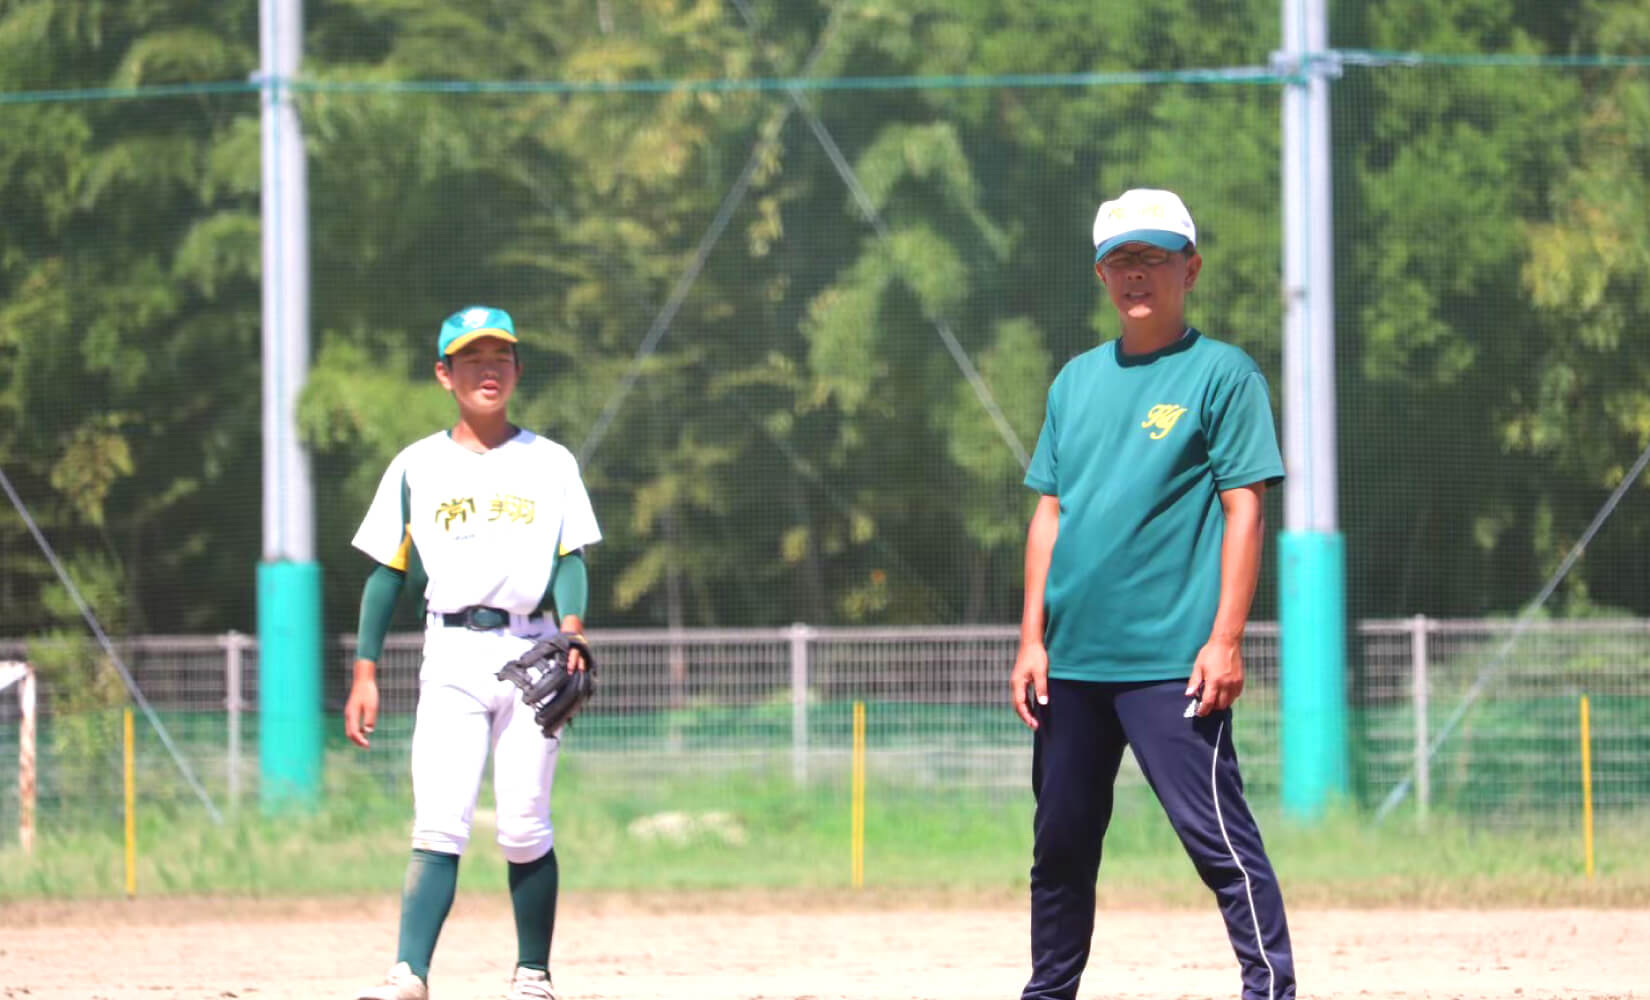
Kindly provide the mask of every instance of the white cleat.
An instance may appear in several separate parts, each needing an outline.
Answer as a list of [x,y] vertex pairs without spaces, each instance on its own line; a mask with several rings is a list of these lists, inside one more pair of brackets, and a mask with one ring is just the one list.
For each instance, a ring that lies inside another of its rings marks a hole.
[[523,967],[516,967],[507,1000],[557,1000],[548,973],[540,970]]
[[381,984],[359,993],[358,1000],[428,1000],[428,990],[424,981],[414,974],[406,962],[399,962],[389,970]]

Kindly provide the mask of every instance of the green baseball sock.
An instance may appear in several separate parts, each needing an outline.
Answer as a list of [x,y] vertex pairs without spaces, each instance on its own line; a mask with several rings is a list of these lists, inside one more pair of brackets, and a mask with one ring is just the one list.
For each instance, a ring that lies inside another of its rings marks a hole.
[[451,908],[456,890],[459,856],[414,848],[411,853],[404,881],[397,961],[406,962],[414,973],[427,982],[431,962],[439,933]]
[[518,966],[547,971],[557,903],[559,868],[553,848],[540,858],[523,864],[508,863],[508,879],[518,941]]

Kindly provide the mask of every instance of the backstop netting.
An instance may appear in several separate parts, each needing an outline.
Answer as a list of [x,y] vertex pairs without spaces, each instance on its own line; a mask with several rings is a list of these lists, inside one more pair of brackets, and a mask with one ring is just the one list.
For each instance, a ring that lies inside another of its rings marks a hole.
[[[1205,267],[1189,301],[1191,323],[1250,352],[1268,376],[1280,421],[1283,313],[1280,100],[1275,4],[1235,4],[1184,34],[1119,13],[1099,31],[1092,12],[734,3],[660,5],[652,17],[557,3],[507,15],[386,13],[347,3],[312,12],[296,97],[307,155],[312,357],[297,423],[311,462],[326,632],[327,768],[403,781],[404,756],[351,757],[338,726],[366,560],[348,546],[380,473],[399,448],[454,418],[431,372],[441,318],[475,301],[512,311],[526,368],[512,414],[577,454],[605,536],[591,555],[593,637],[608,644],[609,687],[580,725],[592,765],[658,770],[712,759],[811,779],[844,771],[852,703],[869,704],[869,750],[889,774],[1025,797],[1029,742],[1005,704],[1032,494],[1021,482],[1059,366],[1116,333],[1116,316],[1094,277],[1090,225],[1100,200],[1135,185],[1175,189],[1196,218]],[[1403,802],[1535,824],[1579,793],[1578,708],[1589,698],[1599,809],[1641,816],[1650,791],[1644,663],[1650,607],[1650,519],[1641,471],[1561,578],[1555,575],[1650,444],[1650,239],[1645,230],[1650,124],[1643,62],[1568,54],[1598,40],[1580,20],[1559,55],[1528,25],[1513,57],[1417,57],[1338,49],[1332,91],[1339,485],[1347,554],[1355,805]],[[0,197],[0,464],[17,498],[0,522],[0,658],[34,663],[40,680],[41,825],[69,827],[117,802],[126,667],[166,731],[140,725],[145,795],[186,810],[233,801],[257,783],[255,572],[261,543],[259,106],[254,5],[224,5],[191,28],[181,0],[154,13],[40,16],[1,2]],[[1277,572],[1268,557],[1256,601],[1238,738],[1258,801],[1277,799]],[[387,657],[384,744],[394,751],[409,725],[420,618],[406,599]],[[0,691],[0,839],[15,830],[16,704]],[[69,578],[114,645],[96,642],[63,578]]]

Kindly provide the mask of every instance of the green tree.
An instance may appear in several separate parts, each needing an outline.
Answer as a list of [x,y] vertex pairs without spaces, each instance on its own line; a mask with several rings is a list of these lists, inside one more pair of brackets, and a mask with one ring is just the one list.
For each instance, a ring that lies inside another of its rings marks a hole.
[[[858,536],[861,566],[878,569],[890,539],[923,587],[880,607],[890,620],[1010,620],[1018,614],[1019,553],[1032,498],[1020,483],[1022,458],[1035,442],[1046,388],[1057,364],[1117,333],[1092,271],[1088,228],[1101,199],[1131,185],[1175,186],[1199,207],[1215,277],[1198,297],[1199,324],[1275,359],[1276,281],[1264,262],[1275,259],[1275,183],[1275,98],[1259,89],[1129,85],[1084,90],[947,88],[833,96],[819,102],[865,190],[865,200],[839,196],[853,222],[831,282],[812,295],[805,324],[813,384],[805,403],[833,420],[835,441],[825,457],[858,502],[844,506],[870,520]],[[1258,4],[1213,6],[1197,19],[1160,4],[1093,8],[938,2],[852,9],[840,72],[860,76],[1164,70],[1264,58],[1267,37],[1252,30]],[[946,334],[982,373],[984,392],[974,392]],[[985,397],[1002,411],[1014,441],[990,419]],[[884,228],[875,234],[860,217],[868,204]],[[842,597],[859,618],[864,604],[851,588]],[[1229,168],[1213,175],[1203,165],[1217,158]],[[856,523],[844,515],[844,537]]]
[[[683,88],[670,81],[1153,72],[1265,65],[1279,41],[1276,0],[1068,4],[982,0],[472,4],[342,0],[309,7],[300,108],[309,154],[315,358],[300,420],[313,462],[329,628],[352,628],[363,561],[348,544],[380,472],[397,449],[452,420],[451,404],[432,383],[430,344],[442,316],[471,301],[497,302],[517,315],[528,369],[515,411],[524,424],[581,451],[607,539],[591,556],[601,624],[1013,621],[1029,493],[1019,483],[1052,375],[1116,330],[1089,261],[1088,229],[1099,200],[1131,185],[1174,187],[1193,209],[1207,266],[1192,301],[1192,322],[1251,351],[1281,394],[1280,92],[1275,82],[1134,82],[1074,87]],[[1643,69],[1351,65],[1333,82],[1342,496],[1355,616],[1513,610],[1534,592],[1650,437],[1643,348],[1650,250],[1635,224],[1647,199]],[[0,462],[79,580],[120,582],[128,627],[149,632],[251,627],[260,520],[259,147],[256,4],[186,1],[0,0],[0,92],[208,84],[191,96],[10,101],[0,106]],[[1336,45],[1447,56],[1641,52],[1650,32],[1635,0],[1383,0],[1334,8]],[[1646,605],[1650,519],[1625,504],[1564,595],[1569,608]],[[57,625],[46,562],[19,520],[0,517],[0,632]]]
[[[1343,518],[1348,527],[1354,612],[1365,614],[1470,614],[1515,610],[1531,598],[1603,501],[1603,486],[1631,460],[1630,427],[1601,417],[1607,407],[1580,374],[1631,376],[1568,311],[1577,301],[1552,280],[1558,256],[1546,239],[1550,215],[1596,159],[1584,134],[1590,74],[1572,70],[1458,66],[1350,71],[1338,87],[1337,113],[1349,138],[1337,217],[1341,317],[1342,412]],[[1364,7],[1352,44],[1444,55],[1490,51],[1534,55],[1591,47],[1572,12],[1509,0],[1396,0]],[[1579,598],[1597,565],[1580,567],[1567,584]]]
[[[1532,347],[1532,369],[1536,374],[1500,412],[1501,443],[1507,451],[1539,460],[1585,501],[1619,485],[1636,457],[1650,446],[1650,235],[1641,223],[1650,211],[1650,81],[1642,68],[1581,73],[1577,141],[1551,186],[1548,213],[1531,218],[1524,227],[1523,289],[1533,304],[1539,334]],[[1595,600],[1644,612],[1650,573],[1642,554],[1650,536],[1650,522],[1639,505],[1624,504],[1602,543],[1591,549],[1572,596],[1579,603]],[[1609,56],[1641,54],[1650,42],[1650,12],[1641,5],[1597,1],[1581,5],[1576,48]],[[1552,525],[1535,539],[1544,567],[1555,564],[1577,537],[1581,523],[1572,519]]]
[[[8,139],[0,153],[0,202],[7,208],[0,234],[0,406],[0,458],[35,516],[77,577],[106,562],[119,567],[134,629],[183,632],[209,624],[248,599],[257,525],[213,516],[256,495],[257,386],[257,150],[254,103],[248,95],[209,95],[166,101],[35,102],[7,105],[0,114]],[[161,2],[126,4],[0,1],[0,87],[10,92],[241,80],[255,62],[255,45],[246,45],[255,5]],[[51,619],[39,596],[50,575],[35,545],[8,518],[2,529],[8,569],[0,621],[6,629],[39,628]],[[240,575],[241,586],[205,596],[193,581],[227,578]]]
[[[719,411],[685,404],[760,355],[743,354],[729,297],[758,295],[740,284],[727,291],[712,274],[702,279],[658,349],[632,374],[631,360],[652,317],[691,258],[691,242],[740,164],[723,146],[751,141],[755,98],[692,94],[367,95],[323,90],[305,99],[314,159],[318,271],[333,275],[316,293],[322,345],[304,419],[330,492],[323,546],[343,582],[333,617],[352,620],[350,589],[362,564],[347,554],[347,541],[379,471],[398,447],[452,419],[429,393],[429,343],[443,315],[470,301],[494,301],[516,314],[528,370],[516,412],[523,423],[579,451],[611,394],[633,389],[583,472],[597,495],[606,541],[596,555],[596,621],[636,613],[673,578],[703,598],[750,554],[726,517],[738,448],[727,443]],[[750,49],[738,24],[714,3],[660,3],[641,13],[566,3],[457,10],[429,5],[390,7],[365,2],[344,5],[340,24],[317,27],[319,57],[340,57],[320,80],[557,80],[587,84],[743,76]],[[362,360],[387,359],[363,394],[353,384]],[[390,296],[363,297],[362,287],[393,290]],[[698,620],[716,621],[721,610],[706,610]],[[431,402],[404,408],[407,397]]]

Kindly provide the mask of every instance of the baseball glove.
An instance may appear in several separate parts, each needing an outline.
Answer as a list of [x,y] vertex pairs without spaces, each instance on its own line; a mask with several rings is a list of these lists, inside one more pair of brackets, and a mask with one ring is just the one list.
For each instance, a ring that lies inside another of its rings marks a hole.
[[[539,641],[520,657],[505,664],[495,675],[501,680],[509,680],[519,688],[525,704],[534,710],[534,718],[547,738],[554,736],[593,696],[595,687],[595,659],[588,643],[581,635],[560,633]],[[568,670],[569,652],[577,648],[583,660],[584,669],[575,671]]]

